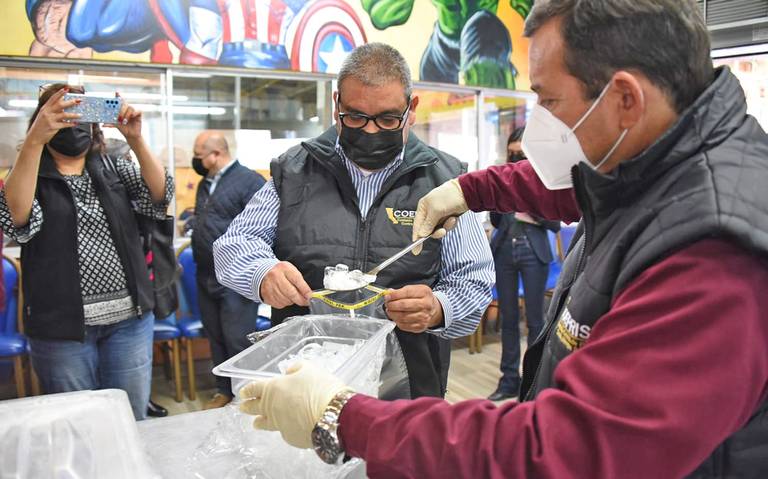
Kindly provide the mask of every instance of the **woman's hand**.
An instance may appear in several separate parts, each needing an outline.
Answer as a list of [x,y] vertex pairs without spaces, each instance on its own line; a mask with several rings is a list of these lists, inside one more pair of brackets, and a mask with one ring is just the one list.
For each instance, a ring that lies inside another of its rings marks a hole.
[[[142,117],[142,113],[129,105],[124,100],[118,117],[118,122],[115,126],[123,135],[127,141],[138,139],[141,137]],[[118,92],[115,96],[119,97]]]
[[69,92],[67,88],[63,88],[49,98],[40,110],[35,120],[27,133],[26,141],[30,142],[37,145],[43,145],[49,142],[54,135],[60,130],[64,128],[70,128],[77,124],[73,121],[80,118],[80,114],[64,112],[64,110],[81,102],[79,99],[67,100],[63,100],[64,95]]

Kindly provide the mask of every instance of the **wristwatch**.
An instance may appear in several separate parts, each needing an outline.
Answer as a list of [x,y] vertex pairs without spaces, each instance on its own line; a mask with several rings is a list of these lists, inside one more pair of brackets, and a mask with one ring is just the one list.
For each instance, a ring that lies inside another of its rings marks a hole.
[[355,393],[350,390],[343,390],[335,395],[326,408],[321,418],[316,424],[312,431],[311,437],[314,450],[323,461],[329,464],[339,464],[344,456],[344,451],[337,434],[339,423],[339,418],[342,408]]

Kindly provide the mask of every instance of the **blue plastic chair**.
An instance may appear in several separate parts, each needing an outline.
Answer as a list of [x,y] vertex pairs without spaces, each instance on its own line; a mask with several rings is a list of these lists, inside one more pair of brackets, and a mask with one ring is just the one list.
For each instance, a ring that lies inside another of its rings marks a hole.
[[27,353],[28,343],[25,337],[18,332],[19,322],[19,310],[18,306],[19,296],[19,276],[20,268],[17,262],[9,257],[3,255],[3,270],[5,290],[5,302],[4,309],[0,314],[0,358],[12,358],[17,395],[20,398],[26,396],[26,384],[23,363],[23,356]]
[[196,399],[196,387],[194,363],[193,343],[194,339],[203,337],[203,329],[197,294],[196,269],[191,243],[186,243],[177,252],[177,258],[182,270],[180,285],[183,301],[179,301],[185,306],[180,310],[176,323],[180,330],[186,355],[188,382],[188,395],[191,401]]
[[562,259],[559,253],[559,244],[561,244],[562,238],[559,233],[555,233],[549,230],[547,231],[553,259],[549,266],[549,272],[545,288],[545,291],[551,292],[555,287],[562,268]]
[[175,401],[180,403],[183,399],[181,376],[181,366],[180,339],[182,335],[180,328],[176,325],[176,314],[174,313],[165,318],[155,320],[154,329],[154,341],[163,343],[168,345],[171,353],[171,362],[173,369],[173,377],[175,389]]
[[563,260],[569,247],[578,226],[578,223],[574,223],[569,225],[563,225],[560,230],[561,242],[561,248]]

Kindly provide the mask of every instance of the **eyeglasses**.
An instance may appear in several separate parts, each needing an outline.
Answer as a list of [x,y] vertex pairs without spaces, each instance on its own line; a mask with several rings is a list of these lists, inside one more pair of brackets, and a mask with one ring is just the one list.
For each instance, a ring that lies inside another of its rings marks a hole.
[[[376,115],[372,116],[360,113],[339,113],[340,120],[343,126],[355,129],[363,129],[371,120],[380,130],[396,130],[400,129],[408,114],[410,107],[410,100],[409,98],[408,105],[402,115],[386,114]],[[339,109],[340,97],[337,101],[337,109]]]
[[[55,85],[65,85],[60,82],[51,82],[53,83],[48,83],[38,86],[38,97],[42,96],[46,91]],[[75,93],[84,94],[85,90],[83,86],[75,86],[69,85],[70,92]]]

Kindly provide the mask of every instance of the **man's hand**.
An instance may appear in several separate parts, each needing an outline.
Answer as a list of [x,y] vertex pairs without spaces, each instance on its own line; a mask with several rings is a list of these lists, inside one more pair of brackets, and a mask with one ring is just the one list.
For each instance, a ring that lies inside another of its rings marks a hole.
[[[414,222],[412,237],[413,241],[432,235],[437,227],[448,223],[451,217],[459,216],[469,210],[457,178],[452,179],[431,191],[419,201]],[[422,250],[420,246],[412,251],[417,256]]]
[[397,324],[398,328],[404,331],[415,333],[420,333],[432,327],[440,325],[443,321],[443,313],[442,306],[430,287],[425,285],[411,285],[395,290],[386,295],[385,306],[388,317]]
[[244,401],[240,407],[241,411],[258,416],[253,421],[253,428],[274,431],[279,431],[286,442],[294,447],[307,449],[312,447],[311,434],[314,427],[335,395],[345,390],[351,390],[336,377],[317,366],[304,362],[297,362],[286,371],[286,375],[267,380],[256,381],[249,384],[240,391],[240,396]]
[[288,262],[283,261],[274,266],[263,278],[260,288],[260,296],[263,301],[273,307],[280,309],[291,305],[308,306],[308,298],[311,293],[311,289],[299,271],[295,266]]

